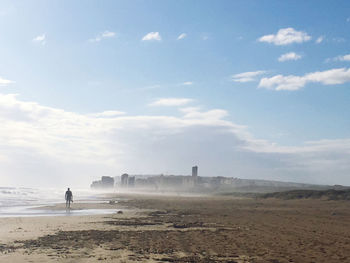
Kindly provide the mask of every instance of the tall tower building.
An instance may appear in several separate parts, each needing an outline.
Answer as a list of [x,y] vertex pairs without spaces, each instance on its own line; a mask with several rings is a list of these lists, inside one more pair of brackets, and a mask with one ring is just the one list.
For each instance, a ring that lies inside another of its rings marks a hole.
[[197,177],[198,175],[198,166],[193,166],[192,169],[192,177]]

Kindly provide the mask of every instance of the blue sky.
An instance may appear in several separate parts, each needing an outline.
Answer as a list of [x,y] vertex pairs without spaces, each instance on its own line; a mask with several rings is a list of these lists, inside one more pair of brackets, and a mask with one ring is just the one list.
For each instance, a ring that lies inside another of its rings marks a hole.
[[[108,165],[102,161],[94,164],[85,177],[89,179],[106,174],[117,175],[121,172],[185,173],[191,164],[204,164],[204,175],[217,175],[323,183],[339,183],[350,184],[349,174],[350,132],[350,65],[349,35],[350,29],[350,3],[345,1],[262,1],[2,1],[0,5],[0,93],[3,97],[0,112],[6,127],[2,132],[3,139],[0,143],[0,166],[7,176],[1,184],[13,184],[28,172],[30,179],[40,174],[50,183],[47,173],[57,168],[53,164],[63,162],[54,178],[59,182],[71,173],[86,173],[84,166],[92,157],[81,139],[95,140],[94,153],[101,150],[101,160],[111,159]],[[60,156],[72,151],[71,146],[77,151],[79,161],[62,160]],[[145,164],[131,168],[130,164],[139,161],[153,149],[156,153]],[[13,168],[18,157],[32,160],[21,169]],[[194,150],[183,161],[182,145]],[[120,152],[111,149],[107,142],[118,144]],[[40,111],[53,111],[55,116],[49,118]],[[57,134],[56,125],[62,125],[63,133]],[[123,125],[125,120],[129,126],[127,130]],[[85,133],[77,135],[75,129]],[[210,144],[211,154],[205,144]],[[307,159],[309,164],[300,164]],[[22,134],[32,134],[28,138]]]

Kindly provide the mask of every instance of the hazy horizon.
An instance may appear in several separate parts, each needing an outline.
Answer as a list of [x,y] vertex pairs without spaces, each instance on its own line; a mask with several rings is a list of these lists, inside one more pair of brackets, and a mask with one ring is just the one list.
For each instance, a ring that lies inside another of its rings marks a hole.
[[15,1],[5,0],[0,3],[0,186],[61,187],[88,187],[92,181],[104,175],[117,176],[123,173],[136,174],[190,174],[192,165],[199,165],[199,176],[221,176],[303,183],[350,185],[350,52],[349,48],[350,14],[350,2],[308,1],[138,1]]

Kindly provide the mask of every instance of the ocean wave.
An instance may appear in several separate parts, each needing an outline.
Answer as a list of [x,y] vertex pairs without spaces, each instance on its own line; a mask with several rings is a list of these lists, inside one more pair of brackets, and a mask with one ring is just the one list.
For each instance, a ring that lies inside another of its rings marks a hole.
[[[50,188],[40,189],[20,187],[0,187],[0,207],[25,206],[32,206],[49,205],[55,203],[61,203],[65,202],[64,198],[66,189],[56,189]],[[73,188],[73,196],[76,201],[83,200],[97,200],[96,192],[94,192],[87,190],[83,190],[79,189],[75,190]]]

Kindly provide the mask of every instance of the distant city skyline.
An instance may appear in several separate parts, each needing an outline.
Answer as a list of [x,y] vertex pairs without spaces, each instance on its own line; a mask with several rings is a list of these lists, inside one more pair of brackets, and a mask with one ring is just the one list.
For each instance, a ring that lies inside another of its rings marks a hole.
[[350,34],[350,2],[345,0],[334,3],[330,1],[184,1],[66,1],[15,1],[5,0],[0,3],[0,186],[64,186],[70,181],[72,187],[88,187],[91,181],[102,176],[116,176],[126,172],[133,174],[189,174],[192,164],[198,164],[201,176],[224,176],[321,184],[339,184],[350,185]]

